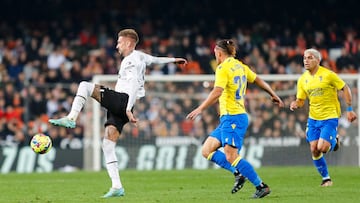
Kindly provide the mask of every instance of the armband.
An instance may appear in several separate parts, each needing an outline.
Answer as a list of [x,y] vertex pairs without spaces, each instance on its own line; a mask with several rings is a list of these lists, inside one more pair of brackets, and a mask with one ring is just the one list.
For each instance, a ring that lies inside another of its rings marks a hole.
[[352,106],[348,106],[346,110],[349,112],[349,111],[353,111],[353,107]]

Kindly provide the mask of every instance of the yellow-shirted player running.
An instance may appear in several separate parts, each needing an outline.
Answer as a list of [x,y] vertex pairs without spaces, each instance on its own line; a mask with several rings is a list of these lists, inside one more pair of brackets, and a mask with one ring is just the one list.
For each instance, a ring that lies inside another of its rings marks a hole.
[[[220,112],[220,124],[209,136],[204,143],[202,150],[202,155],[209,160],[214,162],[220,166],[234,173],[235,177],[235,183],[231,192],[234,193],[241,189],[245,181],[245,177],[257,188],[253,198],[261,198],[269,194],[270,190],[269,186],[263,183],[261,179],[248,161],[240,157],[238,153],[242,146],[246,131],[248,127],[248,118],[244,104],[247,85],[248,82],[256,84],[268,93],[271,97],[272,101],[281,107],[285,106],[282,101],[266,82],[259,77],[246,65],[234,58],[236,53],[235,43],[231,40],[219,40],[214,49],[216,60],[218,64],[216,71],[215,83],[214,88],[210,93],[205,101],[198,107],[188,114],[187,118],[193,119],[205,109],[219,100]],[[225,154],[218,149],[223,146]]]
[[321,56],[320,52],[315,49],[306,49],[304,53],[303,63],[306,70],[298,80],[297,85],[297,90],[296,101],[293,101],[290,105],[290,111],[303,106],[307,97],[309,100],[309,115],[306,132],[306,138],[310,145],[310,149],[312,154],[313,163],[322,177],[322,181],[321,186],[327,187],[332,185],[332,183],[328,170],[327,164],[323,154],[329,151],[336,151],[339,147],[339,142],[337,135],[338,119],[341,115],[340,103],[338,99],[337,91],[342,89],[345,101],[347,105],[347,119],[351,122],[355,120],[357,116],[352,107],[352,95],[349,86],[334,72],[322,66],[320,66]]

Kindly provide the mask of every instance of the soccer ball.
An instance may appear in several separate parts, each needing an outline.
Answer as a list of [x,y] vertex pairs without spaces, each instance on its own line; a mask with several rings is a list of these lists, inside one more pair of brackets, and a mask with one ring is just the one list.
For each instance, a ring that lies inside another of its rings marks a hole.
[[50,137],[44,134],[40,133],[36,134],[32,137],[30,144],[31,147],[34,152],[40,154],[44,154],[48,152],[52,147],[52,141]]

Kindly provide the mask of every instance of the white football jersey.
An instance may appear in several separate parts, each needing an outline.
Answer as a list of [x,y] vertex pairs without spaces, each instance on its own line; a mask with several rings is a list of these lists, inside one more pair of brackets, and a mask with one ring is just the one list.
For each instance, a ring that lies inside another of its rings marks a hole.
[[135,50],[127,56],[122,60],[118,74],[117,82],[115,87],[115,91],[120,92],[126,93],[129,95],[129,99],[127,107],[127,110],[131,110],[136,100],[140,98],[145,96],[145,91],[144,87],[146,66],[154,63],[157,64],[167,63],[174,62],[176,58],[162,57],[155,57],[140,51]]

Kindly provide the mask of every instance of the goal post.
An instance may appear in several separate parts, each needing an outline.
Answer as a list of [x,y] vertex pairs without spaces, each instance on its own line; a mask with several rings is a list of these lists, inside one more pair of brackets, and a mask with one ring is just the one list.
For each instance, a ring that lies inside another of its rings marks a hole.
[[[205,168],[207,163],[196,164],[195,162],[204,162],[199,151],[203,137],[197,137],[196,132],[185,133],[188,124],[195,128],[197,124],[190,124],[181,120],[181,124],[177,125],[182,135],[170,134],[177,131],[170,130],[164,135],[160,131],[149,130],[150,134],[146,139],[139,139],[141,130],[132,129],[126,125],[122,136],[131,137],[124,140],[126,144],[117,148],[118,157],[122,162],[124,168],[149,169],[163,169],[172,168],[177,169],[186,168],[191,161],[191,167]],[[207,95],[213,86],[214,75],[147,75],[145,79],[146,96],[151,98],[147,103],[155,103],[160,101],[161,108],[148,114],[159,114],[163,120],[166,116],[166,111],[176,115],[178,104],[184,108],[180,111],[197,106]],[[99,103],[94,100],[89,100],[92,104],[86,108],[83,121],[85,126],[84,151],[84,170],[98,171],[103,168],[101,146],[105,113]],[[260,137],[247,136],[245,144],[247,159],[251,159],[251,153],[256,163],[256,157],[261,155],[264,159],[272,153],[281,153],[281,150],[288,150],[290,154],[295,150],[294,146],[300,145],[300,142],[304,142],[303,138],[281,135],[279,139],[274,132],[273,139],[267,136],[266,129]],[[360,166],[360,146],[359,118],[352,124],[344,124],[348,129],[341,128],[351,134],[351,139],[346,140],[345,150],[339,150],[343,154],[329,158],[336,164],[343,165],[355,165]],[[300,75],[282,75],[258,75],[269,83],[284,100],[287,108],[290,100],[295,98],[296,92],[296,82]],[[267,94],[252,85],[248,85],[249,91],[247,105],[250,116],[250,122],[255,122],[257,113],[252,111],[258,111],[258,108],[269,108],[268,112],[281,115],[282,111],[271,112],[272,110],[266,102]],[[360,75],[356,74],[340,74],[341,78],[347,82],[353,91],[353,104],[354,108],[359,116]],[[118,75],[94,75],[92,82],[105,85],[114,88]],[[357,150],[357,157],[352,160],[340,160],[348,154],[352,153]],[[210,111],[201,119],[211,119],[216,118],[216,112]],[[135,112],[145,116],[143,105],[140,109],[136,109],[141,100],[136,102]],[[204,128],[203,133],[207,132],[213,124],[205,126],[199,124],[200,128]],[[155,120],[156,124],[152,124],[154,129],[165,124]],[[301,148],[303,154],[308,154],[308,146]],[[192,105],[186,106],[188,102],[187,97],[192,98]],[[145,121],[139,125],[149,126],[149,122]],[[263,161],[261,165],[267,165],[269,162]],[[173,166],[167,166],[167,162],[172,162]],[[286,117],[283,121],[282,126],[286,125]],[[264,148],[260,147],[254,148],[263,145],[271,147]],[[171,111],[163,110],[171,106]],[[153,145],[149,144],[148,140],[153,140]],[[146,162],[139,167],[139,162]],[[303,162],[289,164],[305,164]],[[145,105],[147,109],[153,106]],[[189,154],[194,154],[189,160]],[[281,166],[287,163],[279,162]],[[167,123],[169,129],[172,124]],[[277,164],[277,160],[270,164]],[[270,123],[263,122],[264,126]],[[147,162],[148,158],[154,161]],[[176,146],[175,149],[169,146]],[[267,126],[271,130],[272,126]],[[306,109],[302,110],[306,113]],[[127,134],[134,134],[133,136]]]

